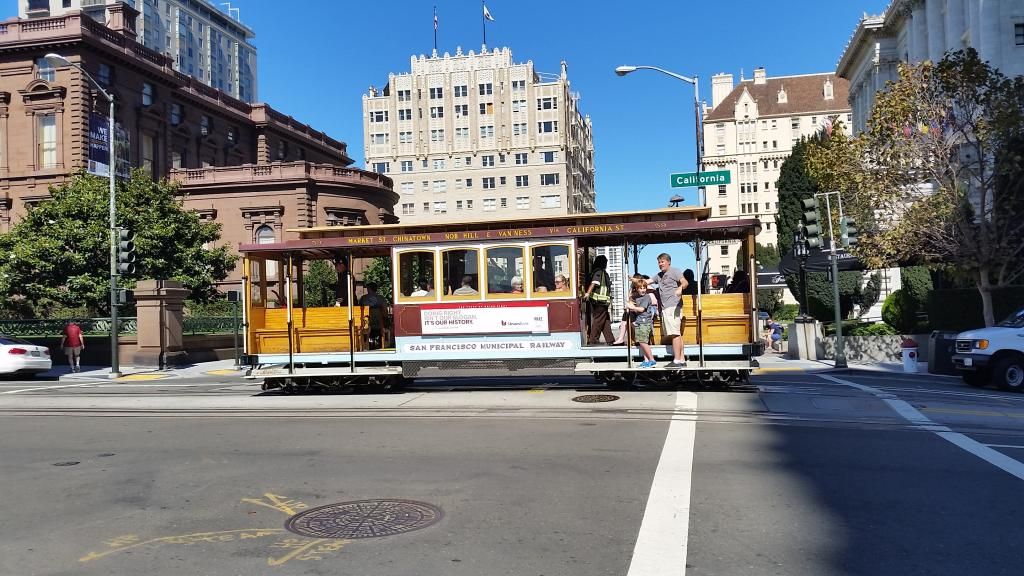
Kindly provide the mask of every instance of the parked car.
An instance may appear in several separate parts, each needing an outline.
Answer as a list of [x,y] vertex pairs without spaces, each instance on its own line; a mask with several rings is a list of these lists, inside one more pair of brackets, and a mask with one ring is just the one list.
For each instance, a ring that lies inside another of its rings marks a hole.
[[984,386],[990,382],[1004,390],[1024,392],[1024,307],[993,327],[963,332],[957,336],[955,353],[953,357],[954,364],[967,384],[974,386]]
[[35,374],[48,371],[53,367],[49,349],[44,346],[40,346],[24,340],[0,334],[0,374]]

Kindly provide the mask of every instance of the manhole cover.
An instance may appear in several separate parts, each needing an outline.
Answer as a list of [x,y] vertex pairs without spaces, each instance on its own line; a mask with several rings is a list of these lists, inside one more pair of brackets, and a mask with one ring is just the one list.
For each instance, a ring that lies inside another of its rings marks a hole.
[[291,532],[304,536],[318,538],[359,539],[389,536],[421,529],[433,525],[443,518],[443,510],[430,504],[415,501],[391,499],[374,499],[333,504],[319,507],[304,511],[289,518],[284,527]]
[[620,399],[620,397],[615,395],[599,394],[594,394],[590,395],[583,395],[572,398],[574,402],[588,403],[611,402]]

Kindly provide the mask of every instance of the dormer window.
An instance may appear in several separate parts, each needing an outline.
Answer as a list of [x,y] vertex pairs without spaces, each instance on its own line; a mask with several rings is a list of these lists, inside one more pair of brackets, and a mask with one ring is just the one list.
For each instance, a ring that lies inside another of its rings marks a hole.
[[788,102],[787,94],[784,88],[780,88],[777,95],[777,102],[780,104],[784,104]]
[[823,90],[824,100],[832,100],[834,96],[833,91],[833,85],[831,80],[826,80],[824,84]]

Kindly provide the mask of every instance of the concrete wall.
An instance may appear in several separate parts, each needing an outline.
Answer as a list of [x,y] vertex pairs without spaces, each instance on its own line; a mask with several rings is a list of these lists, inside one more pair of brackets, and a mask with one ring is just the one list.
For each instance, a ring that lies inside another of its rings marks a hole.
[[[904,336],[896,336],[852,336],[844,337],[844,351],[848,362],[861,363],[890,362],[902,362],[901,343]],[[817,353],[819,358],[830,359],[835,359],[835,336],[827,336],[817,340]],[[928,357],[930,342],[928,334],[907,336],[917,341],[919,358],[923,361]]]

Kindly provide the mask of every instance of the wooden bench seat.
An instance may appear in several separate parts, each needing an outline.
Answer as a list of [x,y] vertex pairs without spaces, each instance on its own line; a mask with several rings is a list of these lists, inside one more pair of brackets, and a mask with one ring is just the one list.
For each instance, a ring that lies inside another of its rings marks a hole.
[[[293,332],[292,345],[294,353],[329,352],[348,352],[352,347],[349,331],[347,307],[320,307],[293,310]],[[277,353],[286,354],[288,350],[287,309],[259,309],[250,320],[251,347],[252,353],[259,354]],[[353,319],[355,334],[354,350],[359,351],[368,349],[369,321],[369,311],[363,307],[353,307]],[[259,321],[263,326],[252,325]]]
[[[750,295],[745,294],[714,294],[702,296],[701,305],[703,311],[701,336],[704,344],[738,344],[754,342],[750,326]],[[684,327],[683,334],[684,344],[693,345],[698,344],[696,329],[696,305],[695,298],[691,296],[683,296]],[[653,343],[669,344],[671,339],[662,337],[660,318],[656,315],[653,330]]]

